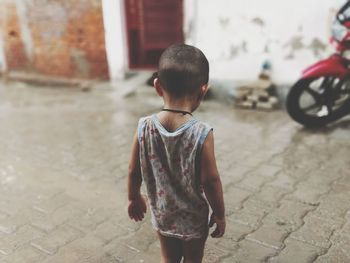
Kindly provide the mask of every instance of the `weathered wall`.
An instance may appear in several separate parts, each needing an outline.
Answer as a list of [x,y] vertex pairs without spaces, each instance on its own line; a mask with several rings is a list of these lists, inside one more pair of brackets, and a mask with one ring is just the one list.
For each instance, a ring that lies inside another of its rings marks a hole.
[[288,83],[295,81],[304,67],[331,53],[333,49],[329,43],[330,31],[330,23],[334,12],[345,0],[295,0],[291,1],[271,0],[258,1],[254,0],[218,0],[214,1],[208,0],[186,0],[187,14],[185,28],[188,42],[197,45],[206,53],[211,63],[211,73],[212,78],[243,80],[254,80],[258,74],[262,63],[267,59],[272,62],[274,77],[277,82]]
[[104,32],[101,1],[97,0],[87,0],[83,1],[67,0],[1,0],[2,10],[3,16],[1,25],[1,29],[3,33],[3,38],[6,61],[8,70],[25,70],[43,74],[59,76],[86,78],[107,77],[108,73],[108,68],[105,49]]

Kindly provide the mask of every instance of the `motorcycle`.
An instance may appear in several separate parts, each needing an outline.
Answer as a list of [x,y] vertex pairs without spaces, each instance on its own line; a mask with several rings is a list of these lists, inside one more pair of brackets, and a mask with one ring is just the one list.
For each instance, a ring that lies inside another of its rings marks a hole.
[[307,127],[317,127],[324,126],[341,118],[350,113],[350,1],[348,1],[338,12],[335,20],[332,26],[332,36],[331,41],[336,47],[336,52],[328,58],[320,61],[304,70],[301,79],[296,82],[287,95],[286,104],[286,109],[292,119]]

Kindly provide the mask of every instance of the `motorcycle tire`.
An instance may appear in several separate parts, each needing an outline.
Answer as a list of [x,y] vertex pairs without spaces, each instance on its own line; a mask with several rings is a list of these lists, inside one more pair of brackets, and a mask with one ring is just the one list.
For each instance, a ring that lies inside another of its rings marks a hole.
[[306,127],[315,128],[325,126],[330,123],[335,121],[343,117],[349,113],[350,105],[350,99],[347,99],[338,109],[334,111],[330,115],[319,117],[321,116],[311,116],[307,114],[301,109],[300,105],[299,100],[305,89],[308,86],[314,81],[318,78],[305,78],[301,79],[292,87],[287,96],[286,103],[286,108],[288,113],[292,119]]

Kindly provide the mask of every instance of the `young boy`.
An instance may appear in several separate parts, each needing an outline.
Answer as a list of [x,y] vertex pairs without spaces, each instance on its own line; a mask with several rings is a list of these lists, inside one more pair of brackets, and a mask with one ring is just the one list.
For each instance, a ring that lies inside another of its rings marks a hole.
[[[158,76],[154,81],[154,86],[158,94],[164,101],[164,108],[158,113],[140,119],[133,143],[128,178],[129,217],[137,221],[143,220],[146,209],[146,203],[140,192],[142,180],[144,180],[151,211],[152,224],[158,234],[161,246],[161,262],[180,262],[183,257],[185,263],[194,262],[202,262],[204,248],[210,226],[217,225],[211,236],[215,238],[223,236],[225,229],[225,213],[222,187],[215,159],[212,127],[192,117],[192,112],[196,110],[208,89],[209,69],[209,64],[204,54],[197,48],[183,44],[177,44],[171,46],[164,51],[159,61]],[[208,217],[209,211],[208,202],[213,212],[208,225]]]

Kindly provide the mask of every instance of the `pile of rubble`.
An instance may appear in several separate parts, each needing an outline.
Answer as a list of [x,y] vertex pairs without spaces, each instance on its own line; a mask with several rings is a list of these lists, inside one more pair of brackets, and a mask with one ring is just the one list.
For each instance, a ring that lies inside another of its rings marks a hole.
[[269,80],[265,80],[261,79],[257,81],[240,87],[239,87],[236,93],[235,98],[235,105],[240,108],[252,109],[265,110],[272,110],[278,108],[279,103],[278,99],[276,95],[276,90],[274,84]]
[[279,101],[276,95],[276,88],[270,78],[270,72],[271,66],[267,63],[263,64],[263,69],[257,81],[239,87],[236,92],[235,97],[235,105],[240,108],[250,109],[267,110],[273,110],[279,107]]

